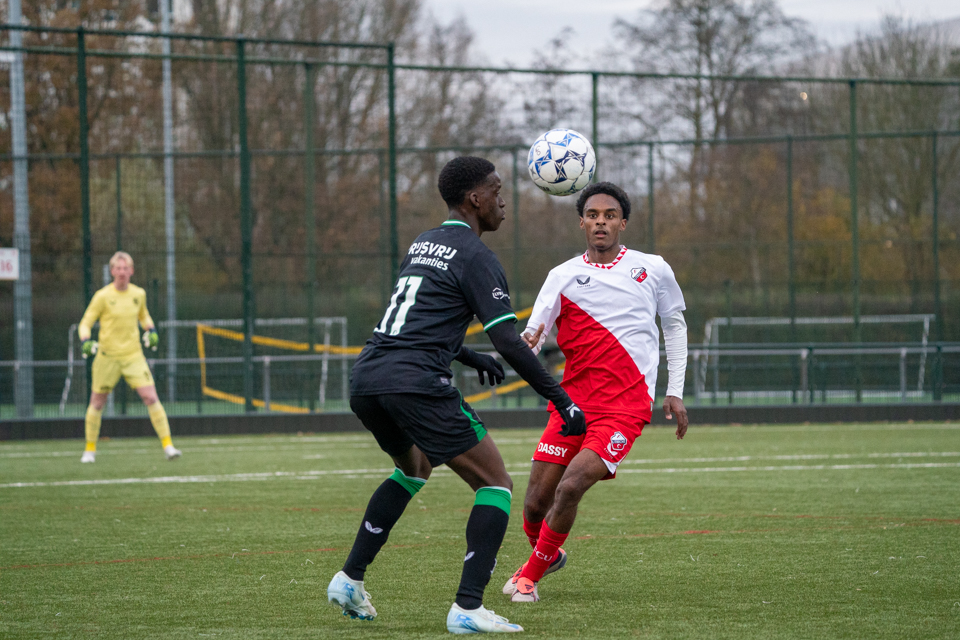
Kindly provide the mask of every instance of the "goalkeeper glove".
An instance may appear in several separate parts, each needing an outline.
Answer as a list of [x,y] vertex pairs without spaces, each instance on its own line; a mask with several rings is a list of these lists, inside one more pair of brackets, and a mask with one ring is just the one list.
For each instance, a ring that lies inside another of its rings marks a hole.
[[149,348],[153,351],[157,351],[159,340],[158,332],[154,329],[149,329],[143,332],[142,341],[145,348]]
[[98,347],[98,342],[91,339],[83,340],[81,347],[82,356],[85,360],[90,356],[96,354]]
[[585,434],[587,425],[585,415],[581,409],[568,397],[569,404],[555,405],[557,410],[563,421],[563,426],[560,431],[560,435],[565,436],[579,436]]

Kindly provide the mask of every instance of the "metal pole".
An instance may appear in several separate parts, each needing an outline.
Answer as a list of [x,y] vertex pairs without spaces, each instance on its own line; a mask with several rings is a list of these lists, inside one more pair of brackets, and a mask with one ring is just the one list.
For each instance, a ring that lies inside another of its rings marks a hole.
[[[787,232],[788,254],[788,283],[791,342],[797,343],[796,329],[796,301],[795,268],[794,221],[793,194],[793,141],[791,136],[787,138],[787,161],[786,165],[787,183]],[[797,402],[797,385],[799,374],[798,367],[794,366],[794,382],[791,395],[793,404]]]
[[[167,321],[173,323],[177,320],[176,297],[176,249],[174,159],[172,97],[171,54],[171,38],[163,38],[161,42],[164,56],[162,63],[162,82],[164,133],[164,195],[165,217],[167,289]],[[174,362],[167,366],[167,396],[170,403],[175,402],[177,366]],[[161,31],[166,34],[171,31],[170,0],[160,0],[161,14]],[[178,353],[176,328],[171,325],[171,329],[165,337],[165,341],[168,358],[175,359]]]
[[379,244],[381,271],[381,307],[385,309],[391,294],[393,283],[390,279],[392,275],[392,265],[389,247],[389,231],[386,227],[386,214],[385,210],[387,197],[384,190],[386,184],[385,171],[386,162],[385,155],[382,151],[377,154],[378,162],[378,211],[380,219],[380,240]]
[[254,309],[252,267],[252,229],[251,178],[251,161],[247,132],[245,61],[245,44],[243,38],[238,38],[236,42],[237,60],[238,122],[240,153],[240,201],[241,233],[241,260],[242,264],[244,333],[243,356],[245,411],[254,412],[253,387],[254,381],[252,336],[254,332]]
[[935,132],[932,137],[932,245],[934,280],[935,342],[943,342],[943,316],[941,302],[941,284],[939,254],[939,214],[938,157],[938,137]]
[[[34,386],[33,367],[27,364],[33,361],[32,274],[28,171],[26,128],[24,73],[22,52],[13,52],[10,75],[12,148],[15,159],[13,164],[14,174],[13,194],[14,204],[14,245],[19,255],[19,278],[14,284],[15,358],[19,364],[16,372],[14,392],[17,418],[33,418]],[[21,24],[21,11],[20,0],[9,0],[9,22],[14,25]],[[22,31],[12,30],[10,34],[11,47],[22,47]]]
[[115,157],[115,182],[116,204],[116,251],[122,251],[122,197],[121,174],[121,158],[118,153]]
[[519,262],[521,248],[520,235],[521,234],[519,208],[519,167],[518,148],[514,148],[512,154],[512,205],[514,217],[513,252],[513,272],[514,286],[513,299],[514,307],[518,309],[522,308],[521,297],[522,286]]
[[[304,173],[306,253],[307,265],[306,273],[307,307],[307,332],[310,356],[315,354],[316,335],[315,318],[316,260],[315,180],[314,129],[316,66],[308,63],[305,66],[305,82],[303,95],[304,111],[305,150],[303,167]],[[311,412],[315,410],[315,396],[313,392],[315,377],[315,361],[311,360],[308,365],[310,369],[309,381],[310,379],[309,408]]]
[[648,253],[653,254],[655,251],[654,211],[654,144],[649,142],[648,147],[648,236],[647,240],[648,248]]
[[93,296],[92,283],[92,245],[90,223],[90,195],[87,96],[87,82],[85,36],[83,27],[78,27],[77,32],[77,73],[79,116],[79,135],[80,155],[79,164],[80,174],[82,233],[84,304],[88,304]]
[[[598,129],[598,113],[599,105],[598,92],[599,74],[595,72],[592,75],[592,143],[595,154],[599,154],[598,139],[599,134]],[[598,182],[598,172],[596,169],[591,181]],[[599,161],[599,157],[597,157],[597,161]],[[597,166],[599,166],[599,162],[597,162]]]
[[[851,204],[852,262],[852,286],[854,333],[854,343],[862,343],[860,296],[861,275],[860,270],[859,243],[858,196],[858,146],[856,84],[856,80],[850,80],[849,85],[850,128],[849,139],[850,152],[849,169],[850,199]],[[862,360],[859,354],[855,356],[855,384],[856,402],[862,402]]]
[[399,266],[397,191],[397,152],[396,129],[395,78],[394,44],[390,42],[387,46],[388,97],[388,171],[390,218],[390,228],[391,284],[398,279]]

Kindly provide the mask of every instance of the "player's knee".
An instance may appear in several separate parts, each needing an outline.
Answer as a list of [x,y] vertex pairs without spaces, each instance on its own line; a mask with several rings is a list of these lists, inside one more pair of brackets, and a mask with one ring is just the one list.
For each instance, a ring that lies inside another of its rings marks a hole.
[[555,502],[562,507],[577,505],[585,492],[577,482],[570,479],[564,478],[558,485],[555,494]]
[[537,485],[530,484],[524,502],[524,512],[530,520],[536,521],[540,521],[544,519],[552,504],[554,491]]

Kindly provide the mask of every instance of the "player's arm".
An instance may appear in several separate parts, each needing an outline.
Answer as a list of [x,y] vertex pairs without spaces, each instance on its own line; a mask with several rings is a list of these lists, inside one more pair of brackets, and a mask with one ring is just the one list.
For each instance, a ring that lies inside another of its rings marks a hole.
[[688,427],[688,417],[682,399],[688,353],[687,344],[687,328],[683,313],[685,303],[674,273],[668,264],[664,261],[664,271],[658,287],[658,314],[660,315],[668,366],[668,384],[663,406],[665,417],[669,420],[676,414],[677,426],[676,439],[683,439]]
[[535,356],[539,353],[548,336],[550,331],[547,327],[553,327],[560,311],[559,288],[553,274],[552,270],[539,293],[526,327],[521,337]]
[[663,406],[666,419],[672,419],[675,412],[677,421],[677,438],[682,439],[687,431],[688,425],[687,412],[682,400],[688,353],[687,340],[687,328],[682,311],[676,311],[673,315],[661,318],[668,369],[668,384]]
[[563,435],[582,435],[586,430],[585,416],[578,406],[573,402],[565,391],[541,364],[528,345],[520,338],[512,322],[502,322],[492,327],[487,333],[496,349],[517,373],[523,379],[540,395],[553,403],[564,422]]
[[517,318],[510,304],[506,276],[500,263],[490,254],[471,261],[469,270],[461,278],[461,288],[469,305],[483,325],[485,331],[496,349],[521,377],[541,396],[553,402],[564,421],[563,435],[580,435],[585,433],[586,426],[583,412],[544,368],[530,349],[517,333],[515,326]]
[[150,315],[146,305],[145,295],[141,304],[138,316],[139,325],[145,330],[142,336],[142,341],[145,348],[149,348],[156,352],[159,341],[159,337],[155,327],[154,321]]
[[488,355],[476,352],[462,345],[460,351],[455,358],[455,360],[478,371],[480,385],[484,385],[484,373],[489,379],[489,384],[493,386],[502,382],[505,376],[505,373],[501,364],[494,358]]
[[78,335],[81,341],[81,350],[84,357],[85,358],[96,353],[97,347],[97,343],[91,339],[93,326],[98,320],[102,312],[103,306],[103,297],[98,294],[94,295],[83,315],[78,327]]

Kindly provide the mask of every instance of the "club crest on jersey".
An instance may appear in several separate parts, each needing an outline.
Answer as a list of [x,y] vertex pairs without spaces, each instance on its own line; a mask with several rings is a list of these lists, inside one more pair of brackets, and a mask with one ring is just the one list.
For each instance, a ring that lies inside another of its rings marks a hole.
[[627,444],[627,439],[621,432],[617,431],[610,437],[610,442],[607,446],[607,451],[611,456],[616,457],[622,454]]
[[631,268],[631,278],[641,284],[647,277],[647,272],[645,268],[641,267],[637,268]]
[[509,294],[505,293],[501,288],[497,287],[493,289],[492,294],[493,298],[498,300],[505,299],[509,300],[510,298]]
[[578,283],[578,288],[583,288],[589,286],[591,280],[590,276],[585,277],[587,278],[583,278],[577,277],[576,279]]

